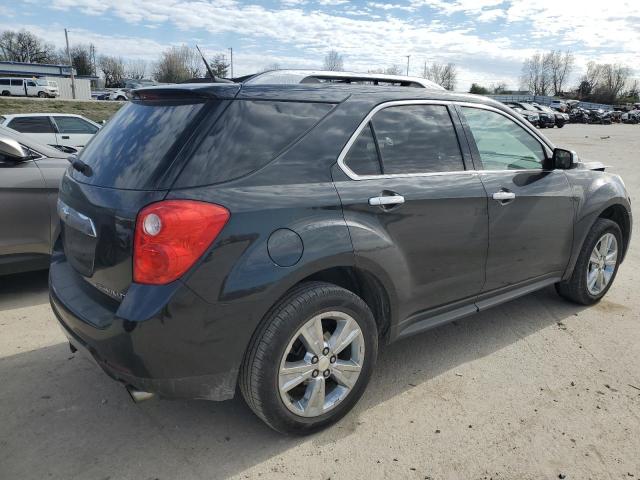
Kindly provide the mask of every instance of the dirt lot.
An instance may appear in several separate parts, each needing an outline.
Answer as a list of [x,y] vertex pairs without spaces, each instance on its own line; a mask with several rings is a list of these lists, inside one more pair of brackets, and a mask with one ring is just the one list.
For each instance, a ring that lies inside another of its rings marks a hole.
[[0,115],[9,114],[38,113],[65,113],[82,115],[94,121],[99,122],[103,120],[108,120],[125,102],[105,101],[84,101],[62,100],[16,97],[0,97]]
[[[406,340],[384,349],[370,387],[357,408],[335,427],[308,438],[286,438],[271,431],[255,418],[240,399],[222,403],[156,400],[133,405],[125,391],[85,358],[70,354],[47,303],[46,273],[23,274],[0,279],[0,479],[175,479],[254,478],[373,479],[378,478],[447,479],[638,479],[640,475],[640,261],[637,234],[612,290],[599,305],[586,309],[564,302],[549,288],[479,315]],[[640,195],[640,126],[572,126],[546,132],[557,144],[572,147],[587,158],[604,160],[623,176],[634,200]]]

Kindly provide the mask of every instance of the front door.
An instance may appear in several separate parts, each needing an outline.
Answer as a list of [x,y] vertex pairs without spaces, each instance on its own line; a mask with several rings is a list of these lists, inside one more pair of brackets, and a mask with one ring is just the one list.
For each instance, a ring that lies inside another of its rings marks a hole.
[[59,116],[57,115],[52,117],[57,127],[57,134],[58,144],[71,147],[78,149],[82,149],[97,132],[99,128],[92,124],[81,118],[68,116]]
[[570,255],[573,238],[574,208],[570,186],[563,170],[548,170],[550,151],[537,137],[504,113],[475,107],[460,107],[470,132],[472,153],[488,196],[489,230],[489,245],[484,292],[512,286],[530,281],[559,278],[564,272]]
[[455,128],[447,105],[418,104],[392,106],[379,110],[364,126],[341,163],[342,169],[334,172],[334,180],[340,196],[346,221],[350,231],[358,265],[382,278],[393,279],[396,291],[400,332],[461,300],[471,304],[483,285],[487,243],[486,193],[476,172],[464,168],[463,151],[468,155],[467,145],[458,141],[459,129]]

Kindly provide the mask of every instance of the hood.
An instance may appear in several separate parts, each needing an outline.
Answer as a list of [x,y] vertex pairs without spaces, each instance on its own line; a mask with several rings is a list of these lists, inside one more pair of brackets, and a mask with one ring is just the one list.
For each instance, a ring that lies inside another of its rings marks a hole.
[[607,167],[606,165],[601,162],[595,161],[583,161],[581,160],[578,164],[577,168],[580,169],[592,170],[597,171],[604,171]]

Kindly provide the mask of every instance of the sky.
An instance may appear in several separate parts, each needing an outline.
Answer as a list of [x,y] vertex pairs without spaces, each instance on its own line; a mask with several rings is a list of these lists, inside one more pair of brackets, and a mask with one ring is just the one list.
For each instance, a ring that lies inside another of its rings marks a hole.
[[577,0],[409,0],[376,1],[318,0],[46,0],[0,0],[0,30],[25,28],[61,48],[64,44],[64,27],[69,28],[70,43],[93,43],[99,53],[154,62],[162,50],[174,45],[199,45],[209,57],[233,48],[235,76],[252,73],[276,63],[283,68],[321,68],[326,52],[333,49],[343,54],[345,70],[360,71],[397,65],[406,68],[408,54],[411,75],[419,75],[425,62],[454,62],[458,69],[458,90],[467,90],[472,82],[488,85],[504,82],[511,88],[517,88],[523,59],[535,53],[553,49],[570,50],[576,56],[576,68],[571,80],[575,83],[589,61],[625,63],[640,77],[640,0],[581,1]]

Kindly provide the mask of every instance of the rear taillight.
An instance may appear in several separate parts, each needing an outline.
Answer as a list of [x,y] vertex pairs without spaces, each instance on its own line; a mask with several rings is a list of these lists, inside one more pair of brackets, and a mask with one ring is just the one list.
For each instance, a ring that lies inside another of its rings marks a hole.
[[215,239],[229,219],[229,211],[220,205],[190,200],[168,200],[149,205],[139,212],[136,223],[133,256],[133,280],[138,283],[147,284],[166,284],[179,278],[198,260]]

